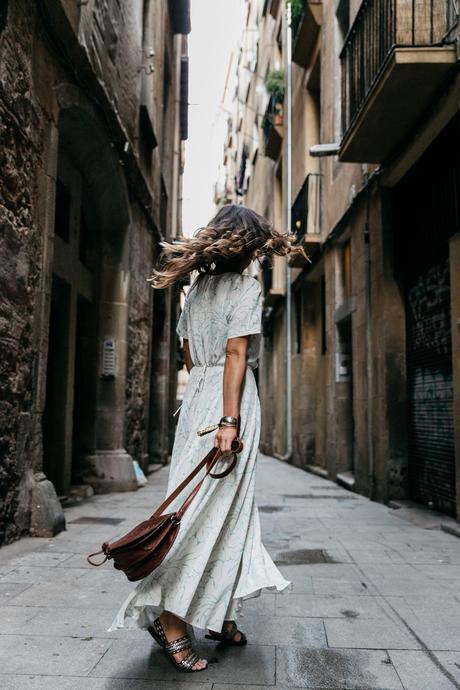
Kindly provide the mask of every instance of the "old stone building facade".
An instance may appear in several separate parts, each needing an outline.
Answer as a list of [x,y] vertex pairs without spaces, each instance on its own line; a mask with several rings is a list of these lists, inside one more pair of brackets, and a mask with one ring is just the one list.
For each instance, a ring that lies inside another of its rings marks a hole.
[[[286,3],[276,0],[247,2],[247,19],[228,97],[230,115],[217,203],[238,200],[258,210],[284,230],[288,219],[312,262],[295,259],[288,276],[285,258],[261,266],[260,277],[264,287],[264,343],[258,383],[263,407],[263,449],[381,502],[409,498],[458,517],[460,513],[460,219],[459,215],[460,171],[459,140],[458,15],[455,3],[405,3],[398,0],[377,0],[371,4],[352,0],[292,1],[292,37],[289,52]],[[290,52],[292,56],[291,195],[287,173],[289,165],[287,79]],[[286,280],[291,284],[291,350],[287,350]],[[287,431],[286,400],[292,398],[292,438]],[[329,155],[311,156],[310,148],[329,143]],[[286,378],[286,357],[292,368],[291,393]]]
[[96,0],[76,3],[65,0],[8,0],[0,8],[0,485],[0,545],[26,534],[49,535],[64,527],[64,519],[58,498],[68,496],[73,485],[89,484],[98,492],[136,489],[133,458],[146,469],[149,462],[167,462],[174,431],[172,413],[175,404],[177,290],[152,290],[147,280],[160,248],[159,242],[181,233],[180,211],[183,141],[187,136],[187,35],[190,31],[189,2]]

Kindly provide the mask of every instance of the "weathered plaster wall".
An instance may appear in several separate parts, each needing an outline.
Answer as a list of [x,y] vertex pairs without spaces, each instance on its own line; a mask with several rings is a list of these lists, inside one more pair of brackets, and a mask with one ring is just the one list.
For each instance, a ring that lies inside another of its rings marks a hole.
[[[9,0],[6,24],[0,34],[0,465],[0,544],[9,542],[26,533],[49,535],[63,527],[63,515],[53,487],[43,474],[42,416],[46,390],[56,174],[59,140],[60,112],[69,107],[68,98],[81,98],[82,109],[89,108],[97,123],[97,137],[88,123],[87,139],[104,138],[99,153],[109,146],[106,167],[77,154],[73,164],[88,166],[83,174],[93,188],[104,181],[104,221],[118,228],[118,219],[110,217],[118,203],[106,204],[110,197],[126,186],[130,220],[124,240],[129,249],[119,268],[129,273],[127,334],[120,334],[120,353],[127,339],[126,395],[121,424],[127,452],[146,466],[148,459],[148,437],[152,350],[153,290],[146,281],[158,249],[161,177],[165,180],[168,209],[166,224],[174,201],[171,197],[171,132],[163,128],[163,121],[172,118],[174,88],[170,85],[167,107],[163,102],[163,64],[166,54],[170,63],[169,77],[174,80],[172,37],[166,2],[152,2],[156,68],[151,93],[155,133],[166,138],[153,152],[151,170],[143,169],[136,154],[139,136],[138,121],[143,65],[141,3],[131,4],[93,0],[79,7],[68,0],[50,0],[43,15],[39,4]],[[167,411],[159,432],[166,460],[169,437]],[[167,409],[170,404],[166,388],[158,392],[157,407]],[[126,155],[120,145],[123,130],[130,142]],[[99,358],[95,366],[87,366],[91,376],[99,377]],[[60,32],[65,44],[53,42],[52,31]],[[95,284],[94,299],[105,293]],[[161,327],[166,335],[172,327],[169,321]],[[46,515],[33,507],[47,504]],[[102,92],[108,97],[105,103],[100,100]],[[169,351],[169,340],[161,345]],[[79,123],[84,130],[87,119]],[[67,132],[75,139],[72,127]],[[92,388],[99,390],[100,380]]]
[[128,324],[128,355],[126,401],[126,428],[127,450],[130,455],[147,469],[148,459],[147,428],[150,388],[150,340],[152,336],[153,291],[146,279],[149,274],[153,259],[152,237],[146,228],[140,211],[135,210],[131,227],[130,248],[130,263],[131,275],[129,300],[130,306]]
[[33,329],[37,287],[40,282],[40,267],[42,251],[42,237],[36,221],[36,178],[43,150],[43,133],[39,109],[34,101],[31,80],[31,50],[34,18],[27,9],[27,2],[10,3],[8,23],[0,38],[0,134],[1,138],[0,153],[1,184],[0,190],[0,328],[0,543],[10,541],[20,533],[21,527],[14,522],[19,504],[19,486],[26,472],[33,468],[33,454],[29,447],[35,443],[30,437],[37,370],[37,339]]

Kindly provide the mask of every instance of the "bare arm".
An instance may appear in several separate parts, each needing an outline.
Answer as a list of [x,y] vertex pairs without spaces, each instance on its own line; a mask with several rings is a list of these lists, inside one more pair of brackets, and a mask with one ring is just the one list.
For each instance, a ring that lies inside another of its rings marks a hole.
[[191,369],[194,365],[191,358],[189,347],[189,341],[186,337],[183,340],[183,347],[185,363],[187,371],[189,374]]
[[[223,416],[229,416],[238,417],[240,410],[240,403],[241,395],[246,369],[247,360],[248,336],[228,338],[226,348],[226,358],[223,376]],[[235,427],[221,427],[216,435],[214,445],[222,450],[223,453],[228,453],[231,449],[231,444],[237,435],[237,431]]]

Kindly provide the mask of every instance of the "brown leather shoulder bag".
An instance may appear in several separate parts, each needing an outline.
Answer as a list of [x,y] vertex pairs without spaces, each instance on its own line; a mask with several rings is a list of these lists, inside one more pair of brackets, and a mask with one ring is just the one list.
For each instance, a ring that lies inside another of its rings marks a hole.
[[[92,565],[99,566],[109,560],[113,560],[115,568],[124,572],[129,581],[137,581],[143,579],[162,563],[173,544],[178,534],[182,518],[200,489],[207,475],[215,479],[225,478],[234,468],[237,461],[237,454],[243,450],[243,444],[239,437],[240,419],[238,418],[237,436],[232,443],[231,450],[233,457],[228,467],[222,473],[213,473],[212,470],[223,454],[219,448],[213,447],[181,484],[168,496],[151,517],[139,524],[125,535],[112,543],[104,542],[100,551],[89,555],[86,560]],[[187,497],[178,511],[172,513],[162,514],[166,509],[204,467],[208,468],[204,476]],[[95,563],[90,559],[100,554],[105,554],[104,560]]]

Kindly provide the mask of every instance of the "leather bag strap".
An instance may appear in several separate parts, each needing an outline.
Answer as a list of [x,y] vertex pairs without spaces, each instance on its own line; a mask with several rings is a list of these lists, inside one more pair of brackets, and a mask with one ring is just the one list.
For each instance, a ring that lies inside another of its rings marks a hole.
[[237,437],[232,443],[232,449],[236,444],[237,446],[233,452],[233,460],[230,466],[223,472],[219,474],[212,474],[212,470],[220,458],[224,456],[220,449],[213,447],[193,470],[164,501],[157,509],[152,516],[152,518],[159,517],[180,494],[202,469],[207,465],[207,470],[201,481],[197,485],[186,499],[176,515],[179,521],[199,491],[206,477],[209,475],[216,479],[225,477],[234,469],[237,459],[235,454],[240,453],[243,447],[242,443],[239,439],[240,427],[240,416],[238,416],[237,431]]
[[222,472],[218,474],[212,474],[212,469],[217,462],[223,455],[222,451],[218,448],[212,448],[209,452],[180,484],[174,490],[153,513],[152,518],[159,517],[166,509],[182,492],[205,466],[208,468],[202,480],[196,486],[191,493],[185,500],[178,512],[178,519],[181,518],[197,494],[208,474],[214,479],[222,479],[228,475],[232,471],[236,464],[236,454],[243,450],[243,445],[240,439],[241,417],[239,414],[236,429],[237,438],[232,441],[233,460],[230,466]]

